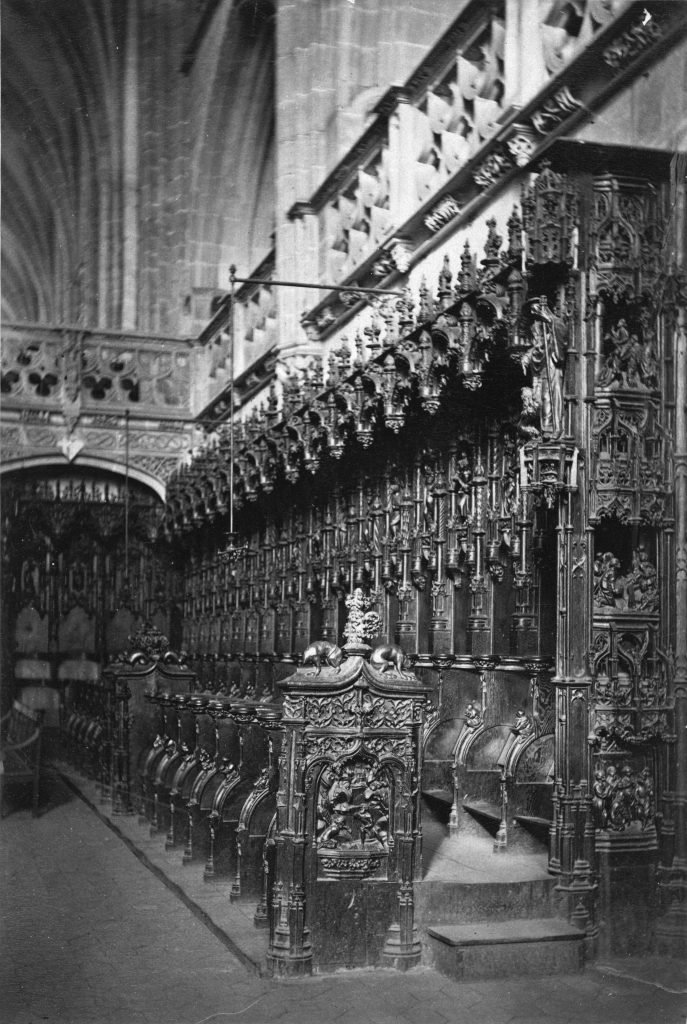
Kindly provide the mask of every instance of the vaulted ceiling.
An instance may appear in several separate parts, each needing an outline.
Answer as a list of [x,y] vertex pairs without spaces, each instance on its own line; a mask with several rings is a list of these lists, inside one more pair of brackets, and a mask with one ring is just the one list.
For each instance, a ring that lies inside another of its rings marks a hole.
[[[220,249],[238,241],[263,254],[269,245],[272,179],[273,79],[271,5],[215,0],[6,0],[2,6],[3,121],[2,172],[2,315],[5,320],[47,322],[180,333],[193,327],[183,318],[193,286],[214,287]],[[243,210],[240,226],[228,208]],[[236,174],[240,167],[251,168],[251,174]]]
[[68,298],[59,294],[76,290],[84,285],[68,276],[75,273],[87,251],[86,240],[93,227],[93,212],[102,173],[111,178],[120,163],[121,85],[125,55],[127,5],[97,0],[90,3],[67,0],[6,0],[2,8],[3,118],[2,176],[3,192],[3,316],[13,319],[60,317]]

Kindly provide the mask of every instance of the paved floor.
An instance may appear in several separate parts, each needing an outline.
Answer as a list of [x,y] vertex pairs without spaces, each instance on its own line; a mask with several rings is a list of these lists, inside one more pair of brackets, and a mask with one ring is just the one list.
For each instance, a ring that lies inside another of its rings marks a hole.
[[623,965],[587,971],[582,975],[458,985],[425,968],[399,975],[391,971],[356,971],[292,982],[274,982],[251,973],[83,801],[55,779],[39,819],[32,819],[28,811],[16,810],[3,820],[0,829],[1,910],[0,959],[0,1023],[7,1024],[220,1024],[234,1020],[254,1024],[280,1021],[289,1024],[463,1024],[574,1024],[685,1024],[687,997],[665,972],[663,988],[621,975]]

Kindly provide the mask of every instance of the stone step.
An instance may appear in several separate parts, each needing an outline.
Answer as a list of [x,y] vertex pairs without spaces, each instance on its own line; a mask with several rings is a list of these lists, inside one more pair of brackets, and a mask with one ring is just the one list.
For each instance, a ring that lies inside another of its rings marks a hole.
[[584,932],[564,922],[551,918],[536,918],[516,920],[480,922],[458,925],[431,925],[426,928],[428,939],[426,951],[433,967],[454,980],[470,981],[517,976],[544,976],[582,971],[584,964]]

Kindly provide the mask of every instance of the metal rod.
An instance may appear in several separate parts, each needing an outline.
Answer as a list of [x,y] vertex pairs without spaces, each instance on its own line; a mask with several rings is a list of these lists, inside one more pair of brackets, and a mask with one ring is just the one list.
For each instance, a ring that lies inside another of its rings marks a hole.
[[266,280],[231,276],[232,282],[264,285],[268,287],[279,286],[314,289],[329,291],[350,292],[367,294],[403,296],[403,292],[390,289],[370,288],[353,285],[342,286],[337,285],[278,280]]
[[129,463],[130,459],[129,412],[128,408],[125,412],[125,513],[124,521],[125,533],[125,578],[128,584],[129,574]]
[[234,328],[235,320],[235,279],[232,266],[230,274],[230,282],[231,286],[230,299],[229,340],[229,438],[230,445],[229,460],[229,532],[233,535],[234,525],[234,508],[233,504],[234,498],[234,344],[235,332]]

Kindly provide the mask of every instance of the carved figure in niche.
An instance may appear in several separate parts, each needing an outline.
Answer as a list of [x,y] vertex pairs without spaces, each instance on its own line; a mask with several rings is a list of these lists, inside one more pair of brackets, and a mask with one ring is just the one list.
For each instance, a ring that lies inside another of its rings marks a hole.
[[611,803],[609,815],[609,824],[613,829],[622,830],[631,822],[633,817],[634,787],[631,766],[625,765],[621,770],[621,774],[615,787]]
[[483,719],[480,711],[476,708],[474,704],[470,703],[467,707],[464,714],[464,724],[466,728],[473,730],[478,728],[482,723]]
[[431,557],[432,544],[435,528],[435,497],[428,485],[425,490],[424,502],[422,510],[422,524],[420,530],[420,547],[424,558],[427,560]]
[[658,611],[659,595],[657,570],[650,561],[646,549],[641,545],[633,552],[631,572],[625,577],[621,575],[620,561],[610,552],[599,554],[594,563],[594,604],[597,609],[611,608],[639,610],[651,613]]
[[638,390],[656,389],[658,381],[656,356],[651,344],[642,343],[637,333],[630,330],[626,318],[620,318],[615,326],[605,335],[604,340],[610,349],[597,379],[598,387],[609,387],[616,383],[622,388]]
[[521,413],[518,422],[518,428],[523,436],[530,438],[538,438],[540,435],[540,413],[539,393],[535,393],[534,389],[530,387],[525,387],[521,389]]
[[501,516],[506,517],[517,512],[517,480],[519,472],[517,446],[511,438],[506,438],[504,445],[503,473],[501,481]]
[[635,789],[636,815],[643,829],[647,828],[653,823],[654,815],[654,792],[650,769],[645,766],[640,773]]
[[457,494],[457,507],[459,515],[464,518],[467,518],[470,512],[470,491],[472,483],[472,471],[468,448],[460,447],[456,456],[454,478]]
[[521,708],[518,710],[512,730],[518,737],[523,738],[532,734],[534,730],[534,724],[530,716]]
[[609,701],[612,697],[612,687],[610,679],[607,675],[603,674],[597,677],[595,685],[596,695],[600,701]]
[[594,774],[594,781],[592,789],[592,804],[594,817],[597,828],[604,829],[607,827],[608,816],[607,807],[607,799],[609,791],[609,785],[602,765],[597,765]]
[[657,570],[650,561],[645,548],[641,545],[633,552],[632,561],[632,570],[627,583],[632,589],[631,605],[639,609],[650,612],[658,611],[658,579]]
[[617,774],[617,768],[613,765],[609,765],[606,771],[606,779],[608,788],[607,795],[607,810],[609,810],[619,781]]
[[389,522],[389,540],[394,541],[398,539],[400,531],[401,515],[401,498],[400,487],[397,485],[391,485],[388,502]]
[[386,846],[388,835],[388,814],[379,794],[373,792],[368,789],[364,792],[366,798],[354,815],[359,822],[360,837],[363,846],[367,838],[376,839],[381,846]]
[[594,602],[595,606],[604,608],[613,607],[621,609],[626,607],[625,583],[620,573],[620,560],[610,552],[605,552],[596,558],[594,564]]
[[628,672],[618,671],[617,678],[617,683],[615,697],[616,702],[619,704],[629,705],[632,701],[632,679]]
[[542,435],[557,437],[563,433],[563,376],[567,347],[568,328],[564,321],[555,315],[548,306],[546,297],[542,296],[530,304],[533,318],[531,328],[531,344],[521,361],[523,370],[530,368],[532,373],[532,386],[530,394],[526,396],[523,388],[523,408],[527,402],[530,416],[535,406],[539,414],[539,424]]

